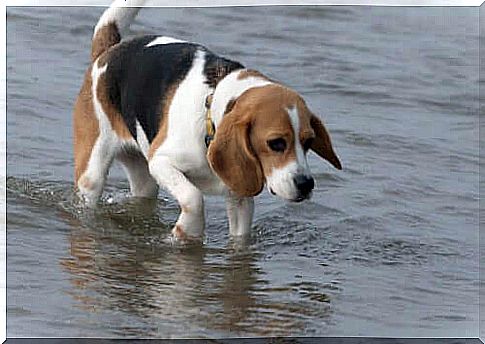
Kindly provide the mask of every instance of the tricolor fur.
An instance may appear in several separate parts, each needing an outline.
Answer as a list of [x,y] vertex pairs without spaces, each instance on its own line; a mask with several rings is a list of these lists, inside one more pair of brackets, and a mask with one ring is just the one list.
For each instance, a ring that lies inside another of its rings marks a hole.
[[[246,235],[251,227],[254,206],[253,196],[259,194],[265,184],[272,193],[294,202],[309,198],[314,185],[306,158],[307,151],[311,149],[340,170],[340,163],[333,150],[328,133],[319,118],[312,114],[299,94],[253,70],[246,69],[242,64],[216,55],[203,46],[169,37],[150,35],[121,41],[121,33],[126,30],[138,11],[139,1],[117,0],[101,17],[94,31],[91,55],[92,60],[74,108],[74,139],[75,181],[79,192],[90,205],[99,199],[111,164],[116,159],[121,162],[127,174],[133,197],[156,197],[160,185],[174,196],[181,206],[181,213],[173,231],[174,237],[185,240],[202,238],[204,229],[203,194],[225,195],[231,235]],[[208,149],[205,142],[207,110],[205,104],[207,96],[211,96],[210,111],[216,130],[214,139]]]

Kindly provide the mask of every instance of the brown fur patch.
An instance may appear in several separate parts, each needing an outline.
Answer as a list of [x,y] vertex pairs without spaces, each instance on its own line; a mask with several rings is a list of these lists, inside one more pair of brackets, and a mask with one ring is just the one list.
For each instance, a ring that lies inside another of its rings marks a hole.
[[224,113],[225,114],[229,113],[233,108],[236,102],[236,99],[231,99],[227,104]]
[[98,79],[97,87],[96,92],[96,96],[101,105],[103,110],[111,124],[112,128],[119,137],[126,140],[133,138],[121,115],[109,99],[107,84],[105,74],[102,74]]
[[333,149],[331,141],[330,136],[327,131],[321,120],[315,115],[311,114],[310,123],[315,132],[316,136],[312,143],[311,148],[314,152],[324,159],[331,163],[335,168],[341,170],[342,166],[339,160]]
[[98,121],[95,115],[92,99],[92,94],[91,87],[92,83],[91,76],[91,68],[88,69],[85,74],[85,78],[74,107],[73,116],[73,130],[74,158],[75,171],[74,172],[74,178],[77,184],[79,179],[86,169],[93,148],[96,140],[99,135],[99,128]]
[[121,38],[118,28],[114,22],[112,22],[105,25],[98,30],[92,41],[91,57],[91,61],[95,60],[105,51],[110,47],[120,42]]
[[179,240],[186,241],[188,238],[187,234],[184,231],[181,226],[177,224],[174,228],[173,227],[172,233],[175,237],[175,238]]
[[169,110],[174,96],[178,88],[179,84],[180,83],[176,82],[169,87],[167,91],[163,96],[164,100],[163,104],[164,104],[160,118],[159,130],[158,131],[150,146],[148,153],[148,160],[150,160],[158,147],[162,145],[166,138],[168,129],[168,120]]
[[207,157],[210,165],[213,170],[233,192],[242,197],[249,197],[254,196],[260,193],[263,187],[264,181],[264,177],[260,162],[254,153],[250,143],[249,137],[251,129],[250,118],[242,112],[239,112],[236,105],[235,109],[225,116],[218,128],[215,135],[214,140],[209,147]]
[[250,69],[246,69],[242,71],[241,71],[236,79],[241,80],[251,77],[254,77],[269,81],[273,81],[272,80],[268,78],[268,77],[256,70]]

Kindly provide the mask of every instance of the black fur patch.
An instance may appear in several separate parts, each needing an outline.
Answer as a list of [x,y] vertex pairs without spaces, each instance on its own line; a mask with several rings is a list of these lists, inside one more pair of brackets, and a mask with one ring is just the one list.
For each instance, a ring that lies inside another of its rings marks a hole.
[[207,51],[206,58],[206,62],[204,68],[204,73],[206,77],[206,82],[211,88],[215,88],[221,79],[231,72],[235,70],[244,68],[244,66],[238,62],[232,61],[222,57],[220,57],[206,50]]
[[204,73],[206,77],[206,83],[214,88],[224,76],[234,70],[244,68],[239,63],[217,56],[204,47],[193,43],[176,43],[156,45],[149,47],[144,47],[159,36],[150,35],[136,38],[123,42],[112,49],[106,61],[108,65],[106,73],[108,92],[110,100],[121,114],[131,134],[136,140],[136,120],[138,120],[151,144],[158,131],[162,112],[165,101],[165,95],[170,86],[178,83],[184,79],[192,66],[195,55],[198,50],[206,51],[205,58]]
[[224,112],[224,114],[226,114],[230,112],[233,108],[236,102],[236,99],[232,98],[233,99],[230,99],[226,106],[226,108]]

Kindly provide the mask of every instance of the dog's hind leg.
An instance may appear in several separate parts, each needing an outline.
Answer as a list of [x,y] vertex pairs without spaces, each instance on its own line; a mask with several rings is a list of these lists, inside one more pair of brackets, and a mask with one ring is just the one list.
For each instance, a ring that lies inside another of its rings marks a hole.
[[151,175],[149,171],[147,160],[140,151],[133,149],[128,150],[124,149],[117,156],[117,160],[121,162],[130,184],[131,195],[135,197],[152,198],[156,198],[158,191],[158,185]]
[[102,137],[98,137],[92,149],[84,171],[78,178],[76,183],[79,194],[86,202],[90,206],[95,204],[99,199],[102,193],[109,170],[114,158],[114,147],[111,146],[109,141],[103,139]]
[[106,144],[103,143],[99,122],[96,116],[92,100],[92,89],[91,68],[86,73],[84,82],[74,107],[73,119],[74,167],[74,176],[75,186],[79,194],[90,204],[95,204],[102,192],[105,176],[112,161],[102,159],[103,152],[107,150]]
[[74,136],[75,183],[79,193],[85,200],[88,205],[94,205],[98,200],[102,193],[109,169],[113,161],[115,154],[120,148],[120,141],[112,130],[100,106],[95,93],[97,81],[97,69],[91,68],[86,73],[83,85],[80,92],[75,105],[73,118]]
[[172,231],[175,238],[184,241],[189,240],[201,241],[204,233],[205,220],[204,213],[204,204],[202,192],[190,182],[184,174],[173,165],[168,157],[161,155],[156,155],[149,161],[149,169],[151,174],[160,186],[164,187],[178,202],[181,208],[181,212],[175,226]]

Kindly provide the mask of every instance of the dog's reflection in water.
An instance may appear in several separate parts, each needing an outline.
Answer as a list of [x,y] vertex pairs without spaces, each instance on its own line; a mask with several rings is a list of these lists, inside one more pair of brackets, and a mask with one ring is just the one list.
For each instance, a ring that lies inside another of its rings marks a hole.
[[[295,303],[285,309],[285,304],[266,296],[264,291],[269,286],[257,261],[262,257],[247,240],[231,241],[222,248],[212,248],[208,245],[174,246],[165,241],[170,232],[170,226],[162,224],[157,214],[156,202],[139,201],[115,207],[105,207],[80,219],[71,219],[70,250],[60,263],[65,271],[69,272],[72,289],[68,291],[82,309],[91,312],[113,311],[142,319],[146,322],[178,328],[181,334],[188,336],[192,325],[195,334],[200,327],[212,334],[227,331],[260,335],[275,334],[288,335],[303,328],[303,323],[296,318],[290,321],[289,314],[295,311]],[[154,336],[166,335],[166,330],[156,326]]]

